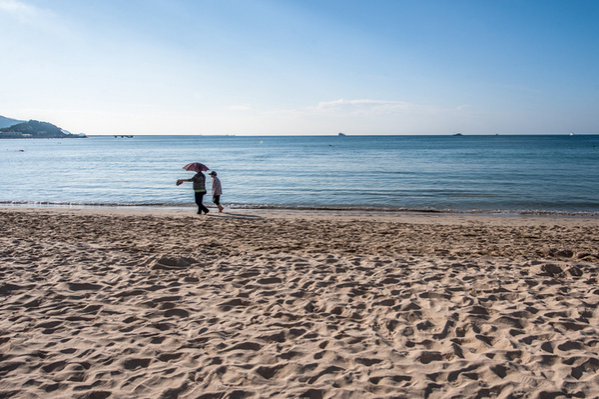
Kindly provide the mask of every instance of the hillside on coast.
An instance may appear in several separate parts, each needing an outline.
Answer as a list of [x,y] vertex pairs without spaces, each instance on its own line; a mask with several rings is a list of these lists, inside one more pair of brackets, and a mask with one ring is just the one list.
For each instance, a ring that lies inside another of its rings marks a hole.
[[[47,122],[42,122],[34,120],[30,120],[27,122],[18,123],[8,127],[0,128],[0,138],[78,138],[87,137],[83,134],[78,135],[68,132],[57,126]],[[8,120],[8,118],[3,118],[3,120]]]
[[15,125],[21,123],[22,123],[26,121],[14,119],[5,117],[0,115],[0,129],[1,129]]

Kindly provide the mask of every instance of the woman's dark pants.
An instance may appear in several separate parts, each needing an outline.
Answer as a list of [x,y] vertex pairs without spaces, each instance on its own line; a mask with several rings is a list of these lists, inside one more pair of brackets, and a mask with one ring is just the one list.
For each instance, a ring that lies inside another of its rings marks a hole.
[[203,204],[203,198],[206,193],[204,192],[195,192],[195,201],[198,206],[198,214],[201,214],[202,212],[207,213],[209,212],[208,208],[206,208]]

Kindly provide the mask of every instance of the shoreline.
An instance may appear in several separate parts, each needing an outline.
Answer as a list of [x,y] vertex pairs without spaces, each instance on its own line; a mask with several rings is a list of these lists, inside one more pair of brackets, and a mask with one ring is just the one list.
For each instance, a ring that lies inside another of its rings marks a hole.
[[[503,219],[517,223],[527,221],[534,223],[560,223],[570,220],[587,225],[599,224],[599,216],[589,215],[568,214],[500,213],[466,212],[416,211],[405,211],[362,209],[312,209],[304,208],[300,209],[292,208],[226,208],[223,213],[217,212],[217,208],[207,204],[211,216],[225,217],[230,215],[247,213],[281,218],[286,217],[324,218],[331,217],[364,220],[383,220],[396,221],[401,220],[411,222],[425,221],[432,222],[439,221],[445,224],[452,220],[469,220],[473,221]],[[195,206],[187,205],[173,206],[135,205],[91,205],[23,204],[0,204],[0,210],[21,210],[66,211],[71,210],[75,212],[128,215],[159,215],[163,216],[174,215],[195,216]]]
[[201,216],[189,211],[154,211],[126,209],[21,208],[0,206],[0,335],[0,394],[9,397],[139,398],[156,397],[187,399],[233,397],[313,398],[482,397],[598,397],[599,289],[599,218],[511,217],[430,214],[406,215],[240,210]]
[[[504,216],[424,213],[312,212],[305,211],[257,210],[237,210],[220,213],[212,210],[208,215],[197,215],[194,209],[158,210],[120,208],[0,208],[0,214],[22,214],[41,223],[46,219],[53,218],[56,227],[66,223],[76,224],[83,220],[88,224],[94,219],[99,226],[115,226],[115,232],[102,228],[102,233],[112,237],[126,233],[118,223],[125,220],[169,228],[171,221],[178,220],[193,226],[207,229],[201,236],[210,241],[215,239],[210,232],[233,229],[239,235],[243,230],[249,238],[241,240],[246,249],[261,246],[261,242],[269,243],[280,240],[278,244],[282,248],[297,246],[299,242],[307,245],[317,241],[320,247],[326,248],[327,239],[338,241],[344,237],[348,241],[337,245],[347,251],[354,251],[361,244],[383,249],[386,254],[389,248],[395,248],[391,253],[422,252],[422,248],[434,247],[432,254],[440,253],[478,256],[489,253],[498,256],[505,250],[505,256],[521,255],[530,252],[529,258],[538,257],[555,258],[554,253],[566,253],[568,261],[575,261],[577,254],[591,254],[592,259],[599,260],[599,251],[594,243],[599,235],[599,218],[554,217],[544,216]],[[279,229],[283,230],[287,241],[271,234]],[[189,235],[184,225],[177,225],[181,236]],[[144,231],[128,232],[133,240]],[[222,245],[238,245],[225,240]],[[320,229],[321,225],[326,226],[327,235]],[[95,238],[86,233],[87,240]],[[457,248],[448,251],[443,247]],[[398,236],[404,240],[397,243]]]

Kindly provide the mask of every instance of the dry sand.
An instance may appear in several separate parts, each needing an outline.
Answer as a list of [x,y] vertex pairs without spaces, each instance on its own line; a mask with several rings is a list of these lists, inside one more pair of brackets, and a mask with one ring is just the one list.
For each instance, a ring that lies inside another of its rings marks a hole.
[[428,215],[238,212],[198,216],[190,212],[0,208],[0,398],[542,398],[599,397],[599,348],[598,313],[599,219],[520,218]]

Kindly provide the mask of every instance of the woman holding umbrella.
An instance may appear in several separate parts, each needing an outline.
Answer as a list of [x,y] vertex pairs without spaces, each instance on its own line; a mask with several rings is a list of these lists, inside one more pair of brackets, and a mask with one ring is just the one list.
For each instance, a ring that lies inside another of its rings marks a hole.
[[193,189],[195,193],[195,201],[198,206],[198,214],[202,214],[203,211],[205,215],[210,211],[203,204],[203,198],[206,193],[206,186],[205,184],[206,178],[202,171],[206,171],[210,169],[203,164],[196,162],[187,165],[182,168],[189,171],[194,171],[197,173],[190,179],[181,179],[177,180],[177,186],[185,182],[193,182]]

